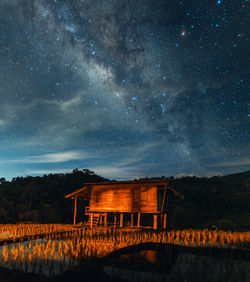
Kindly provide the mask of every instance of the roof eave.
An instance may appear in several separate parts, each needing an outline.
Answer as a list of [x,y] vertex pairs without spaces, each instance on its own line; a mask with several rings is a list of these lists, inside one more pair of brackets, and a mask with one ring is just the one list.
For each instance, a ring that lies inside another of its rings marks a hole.
[[90,187],[85,186],[71,193],[64,196],[66,198],[74,198],[78,194],[82,192],[83,192],[89,188]]

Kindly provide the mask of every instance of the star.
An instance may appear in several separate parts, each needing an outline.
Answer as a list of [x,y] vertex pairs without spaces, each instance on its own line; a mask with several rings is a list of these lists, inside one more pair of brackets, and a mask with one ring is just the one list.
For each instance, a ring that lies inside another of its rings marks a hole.
[[182,29],[181,34],[182,37],[186,35],[186,31],[184,29],[183,31]]
[[[104,177],[117,177],[132,178],[136,175],[204,175],[221,174],[250,169],[243,157],[249,158],[249,112],[247,106],[248,101],[249,77],[247,23],[248,16],[247,1],[171,1],[115,1],[103,0],[100,5],[91,0],[79,1],[51,1],[39,0],[34,6],[30,0],[23,6],[21,1],[0,1],[1,20],[0,51],[0,159],[1,173],[12,177],[30,174],[40,175],[37,171],[60,169],[70,169],[79,166],[102,170]],[[63,153],[67,152],[67,161],[44,159],[46,155]],[[39,162],[33,162],[37,154],[43,155]],[[2,161],[5,156],[9,163],[5,166]]]

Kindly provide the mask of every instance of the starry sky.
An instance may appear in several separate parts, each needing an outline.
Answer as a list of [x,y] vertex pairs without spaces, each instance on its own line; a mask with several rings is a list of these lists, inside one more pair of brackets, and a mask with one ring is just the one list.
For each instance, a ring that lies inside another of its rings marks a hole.
[[113,0],[0,0],[0,177],[10,178],[20,176],[70,172],[75,168],[81,169],[88,168],[103,176],[116,179],[129,179],[146,176],[180,176],[185,175],[208,176],[238,172],[250,169],[249,98],[250,87],[249,78],[250,68],[249,47],[249,0],[206,0],[202,1],[136,0],[123,1]]

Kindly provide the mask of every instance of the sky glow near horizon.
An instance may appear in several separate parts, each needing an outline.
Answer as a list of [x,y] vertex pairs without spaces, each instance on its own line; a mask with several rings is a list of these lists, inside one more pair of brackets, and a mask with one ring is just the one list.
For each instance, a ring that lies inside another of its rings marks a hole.
[[221,1],[181,1],[90,1],[2,0],[0,6],[0,176],[9,179],[20,176],[70,172],[75,168],[88,168],[105,177],[117,179],[129,179],[145,176],[174,176],[187,175],[208,176],[238,172],[250,169],[250,149],[249,64],[249,0]]

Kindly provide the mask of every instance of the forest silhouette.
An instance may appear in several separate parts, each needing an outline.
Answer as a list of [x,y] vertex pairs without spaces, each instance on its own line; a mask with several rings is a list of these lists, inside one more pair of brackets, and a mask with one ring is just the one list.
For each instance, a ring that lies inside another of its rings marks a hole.
[[[242,173],[232,174],[224,176],[204,177],[192,177],[188,176],[179,178],[169,177],[142,178],[137,180],[157,180],[166,181],[179,192],[180,196],[176,201],[175,206],[175,229],[190,228],[217,228],[227,230],[248,230],[250,226],[250,170]],[[4,178],[0,178],[0,223],[16,223],[21,222],[44,223],[72,223],[73,209],[73,201],[64,198],[65,195],[73,191],[82,187],[87,182],[101,182],[110,180],[102,177],[87,169],[80,170],[74,169],[72,173],[62,174],[53,174],[45,175],[41,177],[37,176],[16,177],[9,181]],[[78,222],[88,219],[84,216],[84,201],[79,201]]]

